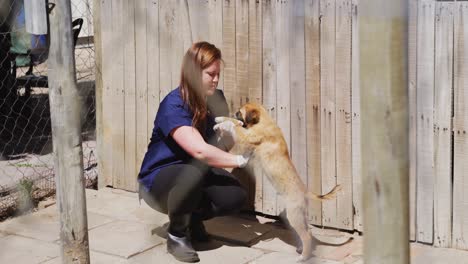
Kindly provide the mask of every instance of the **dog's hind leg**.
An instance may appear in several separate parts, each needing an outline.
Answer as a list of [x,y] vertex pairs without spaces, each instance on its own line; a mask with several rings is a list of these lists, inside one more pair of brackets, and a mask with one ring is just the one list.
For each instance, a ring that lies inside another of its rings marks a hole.
[[290,225],[297,233],[302,242],[302,252],[301,256],[296,260],[300,261],[304,261],[310,258],[312,255],[313,248],[312,243],[312,237],[308,230],[308,227],[306,217],[305,206],[298,206],[293,204],[287,205],[287,215],[288,221]]

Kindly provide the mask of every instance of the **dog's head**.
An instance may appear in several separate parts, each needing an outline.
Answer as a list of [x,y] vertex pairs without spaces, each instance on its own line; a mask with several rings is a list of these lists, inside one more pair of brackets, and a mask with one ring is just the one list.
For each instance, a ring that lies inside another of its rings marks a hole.
[[235,118],[243,122],[245,128],[249,128],[260,122],[261,114],[261,110],[260,106],[252,103],[247,103],[235,114]]

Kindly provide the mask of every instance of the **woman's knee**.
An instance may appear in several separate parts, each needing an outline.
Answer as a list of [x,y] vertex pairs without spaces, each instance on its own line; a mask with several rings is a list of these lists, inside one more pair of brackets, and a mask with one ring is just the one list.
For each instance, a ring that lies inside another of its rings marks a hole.
[[175,188],[179,190],[187,193],[191,193],[195,192],[197,193],[201,193],[203,187],[204,181],[204,175],[199,171],[195,171],[195,170],[188,174],[184,175],[184,177],[180,177],[177,182],[176,186],[174,186]]
[[199,182],[203,180],[204,178],[204,174],[206,174],[200,167],[190,164],[179,164],[175,166],[178,176],[178,181],[186,181]]
[[141,188],[140,191],[142,197],[149,206],[158,211],[166,214],[180,208],[184,209],[193,207],[190,204],[199,200],[202,192],[204,177],[202,173],[197,167],[187,164],[176,164],[167,167],[161,170],[158,175],[156,175],[150,193]]
[[204,175],[200,171],[196,170],[191,170],[191,173],[184,173],[184,177],[179,177],[176,184],[173,187],[169,193],[167,202],[168,206],[168,211],[171,213],[176,213],[178,214],[191,212],[197,208],[200,201],[202,199]]
[[145,203],[153,209],[157,211],[162,213],[167,214],[167,206],[158,199],[157,199],[153,193],[147,192],[140,184],[139,192],[140,196],[145,202]]

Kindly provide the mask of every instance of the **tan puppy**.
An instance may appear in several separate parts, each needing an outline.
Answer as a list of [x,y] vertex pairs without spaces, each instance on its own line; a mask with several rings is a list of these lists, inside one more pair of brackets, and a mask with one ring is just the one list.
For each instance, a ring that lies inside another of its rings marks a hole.
[[[237,147],[244,150],[253,150],[253,155],[254,163],[250,162],[255,165],[259,162],[263,170],[276,190],[284,199],[286,203],[286,215],[291,227],[295,229],[302,242],[302,253],[298,260],[303,261],[311,257],[312,253],[312,237],[308,229],[306,211],[307,213],[307,199],[322,200],[333,199],[341,188],[338,184],[328,193],[324,195],[319,195],[309,192],[299,176],[296,169],[289,156],[287,145],[280,129],[262,106],[258,104],[251,103],[247,103],[236,114],[237,120],[227,117],[220,117],[216,118],[217,125],[214,130],[231,133]],[[223,123],[228,123],[230,122],[235,123],[234,128],[231,123],[223,127]],[[238,120],[243,121],[243,126],[240,126]]]

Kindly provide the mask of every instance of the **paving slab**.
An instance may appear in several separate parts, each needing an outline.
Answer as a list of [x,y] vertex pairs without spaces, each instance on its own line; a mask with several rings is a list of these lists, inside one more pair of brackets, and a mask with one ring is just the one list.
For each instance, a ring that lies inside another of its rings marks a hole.
[[257,243],[252,245],[253,248],[260,249],[266,252],[280,252],[287,253],[296,254],[296,247],[297,243],[295,235],[291,231],[284,229],[275,228],[260,238]]
[[357,236],[348,242],[340,246],[327,244],[318,243],[314,254],[319,257],[331,260],[340,261],[345,261],[346,258],[351,257],[346,261],[353,261],[354,257],[358,260],[362,254],[363,248],[363,238]]
[[[345,235],[340,235],[336,234],[331,236],[325,233],[321,233],[317,234],[314,234],[314,241],[315,248],[313,252],[315,256],[320,258],[338,261],[345,261],[346,258],[354,254],[361,254],[362,250],[362,239],[358,238],[350,240],[348,238],[344,239],[347,243],[340,245],[322,243],[321,240],[333,240],[333,236],[340,237],[349,237],[349,234]],[[252,247],[272,252],[276,252],[296,254],[296,246],[301,244],[294,232],[290,230],[282,228],[275,228],[260,238],[258,242],[251,246]],[[325,239],[318,240],[317,236],[328,237]],[[350,258],[346,261],[353,261],[355,260]],[[338,240],[342,242],[342,239]]]
[[54,258],[58,257],[60,253],[59,245],[54,243],[46,242],[30,238],[23,237],[14,235],[10,235],[0,238],[0,263],[16,263],[20,264],[25,263],[38,263]]
[[244,218],[233,216],[226,216],[224,217],[217,217],[205,222],[204,221],[207,232],[215,238],[219,240],[224,241],[235,244],[246,246],[251,246],[255,242],[262,236],[271,231],[274,227],[268,224],[262,224],[258,222],[254,222]]
[[347,232],[343,232],[338,230],[333,229],[323,228],[317,227],[313,225],[309,225],[309,230],[314,237],[316,239],[320,242],[323,243],[337,245],[343,245],[350,241],[355,237],[354,235]]
[[[200,249],[201,246],[194,245],[200,257],[200,263],[205,264],[217,264],[221,263],[226,264],[239,264],[246,263],[255,259],[264,254],[261,250],[240,246],[238,246],[219,241],[213,241],[204,249]],[[178,261],[171,255],[167,252],[165,243],[163,244],[130,258],[128,263],[135,264],[158,263],[169,263],[167,264],[184,263]]]
[[[38,239],[43,241],[52,242],[58,240],[60,236],[60,222],[56,204],[33,213],[9,219],[6,221],[0,224],[0,231],[10,234],[16,234],[27,237]],[[111,217],[104,216],[90,212],[88,212],[88,229],[91,229],[97,226],[113,221]]]
[[122,220],[132,221],[136,221],[148,224],[157,224],[161,225],[169,220],[168,219],[167,215],[158,212],[149,207],[142,199],[140,204],[137,197],[133,197],[129,194],[119,194],[119,192],[108,188],[103,188],[98,191],[94,190],[86,190],[87,204],[87,209],[88,211],[108,216]]
[[[293,254],[282,252],[273,252],[271,253],[265,254],[254,260],[247,263],[254,264],[265,264],[276,263],[280,264],[287,263],[296,263],[297,261],[298,256],[297,254]],[[331,260],[327,260],[315,257],[313,257],[305,261],[300,263],[309,264],[343,264],[343,262],[339,262]]]
[[[122,264],[127,263],[127,260],[119,257],[93,251],[90,251],[90,262],[94,264]],[[42,264],[62,264],[60,256],[55,258],[41,263]]]
[[227,264],[231,264],[246,263],[259,257],[265,253],[260,250],[241,246],[236,246],[228,244],[223,242],[224,245],[216,249],[212,250],[200,251],[198,252],[202,263],[212,264],[220,263]]
[[0,230],[7,233],[11,234],[15,234],[44,241],[51,242],[59,238],[60,223],[58,217],[55,206],[53,206],[33,213],[12,218],[0,224]]
[[[295,235],[293,231],[284,226],[284,224],[279,221],[274,219],[261,216],[241,215],[242,218],[249,219],[253,221],[257,221],[263,224],[272,225],[274,232],[270,232],[264,236],[261,237],[261,240],[271,240],[276,241],[271,246],[294,246],[300,244]],[[337,247],[347,244],[352,241],[355,235],[345,232],[337,231],[339,230],[319,228],[309,224],[310,233],[313,235],[314,241],[317,244],[327,245]],[[262,246],[269,247],[269,243],[261,243]]]
[[124,190],[107,187],[97,190],[100,192],[103,191],[103,192],[107,192],[113,194],[121,195],[126,196],[128,197],[137,199],[138,197],[138,193],[136,192],[132,192]]
[[361,255],[350,255],[343,259],[343,262],[346,264],[363,264],[363,256]]
[[89,231],[89,235],[90,249],[96,251],[126,258],[128,258],[163,243],[163,239],[155,235],[151,236],[151,229],[155,228],[155,225],[150,225],[142,223],[122,220],[118,220],[95,228]]
[[468,251],[458,250],[454,249],[440,248],[436,248],[429,246],[418,244],[411,243],[411,263],[416,264],[425,264],[429,263],[434,264],[468,264]]

